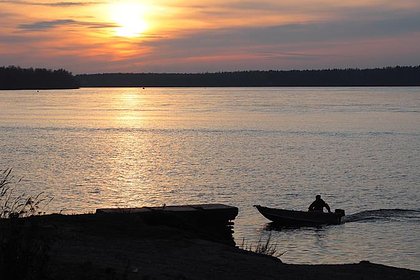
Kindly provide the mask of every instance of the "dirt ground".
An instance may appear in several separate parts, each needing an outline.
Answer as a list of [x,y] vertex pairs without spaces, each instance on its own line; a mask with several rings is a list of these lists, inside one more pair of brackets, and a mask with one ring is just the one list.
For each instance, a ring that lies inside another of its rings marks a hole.
[[[279,259],[242,250],[225,241],[221,242],[206,230],[193,230],[187,227],[176,227],[159,224],[151,224],[135,217],[111,216],[90,215],[50,215],[31,218],[19,223],[26,233],[18,239],[30,238],[29,247],[39,248],[33,257],[40,263],[34,266],[38,271],[42,265],[43,279],[196,279],[345,279],[420,279],[420,272],[365,262],[354,264],[330,265],[294,265],[282,263]],[[0,227],[4,232],[7,225],[3,223]],[[0,273],[7,279],[7,272]],[[41,240],[40,245],[33,246]],[[31,271],[32,276],[38,273]],[[11,275],[11,279],[18,279]]]

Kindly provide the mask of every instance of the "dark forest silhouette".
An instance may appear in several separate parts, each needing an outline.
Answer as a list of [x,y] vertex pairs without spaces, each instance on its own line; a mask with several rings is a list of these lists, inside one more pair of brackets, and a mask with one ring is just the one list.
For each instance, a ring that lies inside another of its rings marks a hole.
[[0,67],[0,89],[7,89],[11,90],[22,89],[65,89],[78,88],[79,84],[75,77],[69,72],[63,69],[56,70],[52,70],[40,68],[27,68],[27,69],[14,66],[7,67]]
[[260,71],[248,71],[205,73],[197,73],[193,74],[183,73],[118,73],[90,74],[76,75],[82,87],[221,87],[278,86],[420,86],[420,66],[411,67],[411,66],[393,67],[370,69],[332,69],[324,70]]
[[369,69],[331,69],[325,70],[255,71],[222,72],[210,73],[119,73],[83,74],[74,76],[69,72],[63,69],[55,70],[30,68],[26,69],[13,66],[0,67],[0,89],[63,89],[83,87],[236,87],[305,86],[420,86],[420,66],[403,66]]

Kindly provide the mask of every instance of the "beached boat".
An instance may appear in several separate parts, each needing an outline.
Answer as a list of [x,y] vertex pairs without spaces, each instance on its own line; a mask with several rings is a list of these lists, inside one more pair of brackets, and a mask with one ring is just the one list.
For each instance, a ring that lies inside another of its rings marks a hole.
[[238,213],[238,207],[221,204],[190,204],[188,205],[165,205],[158,207],[120,208],[104,208],[96,210],[96,215],[106,219],[111,218],[119,220],[126,221],[131,224],[146,224],[160,226],[167,226],[176,228],[196,234],[201,237],[231,245],[235,245],[233,237],[233,222]]
[[280,209],[266,207],[258,205],[254,205],[262,215],[266,218],[279,225],[299,226],[300,225],[312,225],[335,224],[341,224],[341,219],[345,214],[344,210],[340,209],[336,209],[334,213],[328,213],[312,211],[300,211]]
[[221,204],[194,204],[190,205],[180,205],[156,207],[126,208],[113,208],[97,209],[95,214],[121,214],[125,215],[129,214],[144,218],[150,221],[159,222],[165,222],[170,221],[177,222],[200,223],[223,224],[228,224],[235,219],[238,213],[238,209],[237,207]]

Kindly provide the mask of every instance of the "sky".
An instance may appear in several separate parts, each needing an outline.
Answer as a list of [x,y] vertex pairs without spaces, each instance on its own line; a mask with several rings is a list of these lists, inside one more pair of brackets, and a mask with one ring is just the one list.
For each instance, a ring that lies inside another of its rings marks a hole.
[[356,0],[348,1],[326,0],[211,0],[193,1],[189,0],[87,1],[16,0],[10,1],[0,0],[0,66],[16,65],[21,67],[64,68],[76,74],[118,72],[210,72],[246,70],[273,70],[347,68],[370,68],[402,65],[420,65],[420,0]]

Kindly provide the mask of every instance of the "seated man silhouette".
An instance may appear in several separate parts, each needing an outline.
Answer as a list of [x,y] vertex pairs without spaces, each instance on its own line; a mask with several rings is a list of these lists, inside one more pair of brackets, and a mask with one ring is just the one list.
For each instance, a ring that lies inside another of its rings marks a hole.
[[309,207],[309,211],[323,212],[323,208],[325,207],[330,214],[331,212],[329,205],[322,199],[321,200],[321,195],[316,195],[316,199]]

